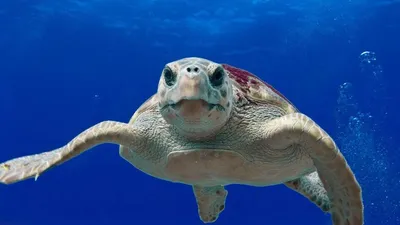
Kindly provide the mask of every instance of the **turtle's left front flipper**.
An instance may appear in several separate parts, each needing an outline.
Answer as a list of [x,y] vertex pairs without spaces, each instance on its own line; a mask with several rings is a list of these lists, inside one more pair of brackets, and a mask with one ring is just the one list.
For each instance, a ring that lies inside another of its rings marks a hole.
[[55,150],[33,155],[19,157],[0,164],[0,183],[9,184],[21,181],[26,179],[35,177],[35,179],[42,173],[57,165],[59,165],[64,162],[97,145],[105,143],[112,143],[132,147],[134,148],[143,145],[143,137],[137,130],[133,129],[131,125],[124,123],[112,121],[104,121],[89,128],[77,136],[66,145]]
[[352,171],[348,165],[344,157],[330,136],[311,119],[305,115],[300,113],[293,113],[272,120],[266,123],[263,131],[267,142],[270,147],[277,150],[286,148],[291,145],[299,145],[312,159],[331,203],[329,212],[331,213],[333,225],[363,225],[364,216],[361,189]]
[[311,173],[291,181],[285,182],[284,184],[293,190],[301,194],[317,205],[321,210],[325,212],[329,212],[331,208],[331,204],[329,198],[322,182],[317,172],[313,172]]

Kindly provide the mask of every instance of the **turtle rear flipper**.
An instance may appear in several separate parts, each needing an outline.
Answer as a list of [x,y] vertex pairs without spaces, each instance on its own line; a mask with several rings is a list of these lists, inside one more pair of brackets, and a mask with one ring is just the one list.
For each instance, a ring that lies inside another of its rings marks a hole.
[[140,139],[142,136],[128,124],[112,121],[104,121],[89,128],[77,136],[66,145],[55,150],[33,155],[19,157],[0,164],[0,183],[9,184],[21,181],[26,179],[35,177],[35,180],[42,173],[55,166],[59,165],[68,160],[99,144],[106,143],[113,143],[133,147],[138,146],[144,142]]
[[211,187],[204,187],[193,185],[193,191],[195,195],[198,208],[198,212],[201,220],[205,223],[211,223],[215,222],[218,218],[220,213],[224,210],[226,198],[228,193],[223,186],[220,185]]
[[317,170],[318,174],[330,200],[331,206],[329,212],[331,213],[333,225],[363,225],[363,206],[361,194],[361,189],[354,175],[343,156],[330,136],[311,119],[305,115],[300,113],[293,113],[272,120],[266,123],[262,132],[266,135],[265,138],[269,146],[277,151],[280,149],[284,149],[291,145],[296,144],[300,146],[302,150],[311,157]]
[[287,186],[293,190],[301,194],[317,205],[323,211],[328,213],[331,208],[331,204],[329,198],[321,180],[319,177],[317,172],[314,172],[294,180],[283,183]]

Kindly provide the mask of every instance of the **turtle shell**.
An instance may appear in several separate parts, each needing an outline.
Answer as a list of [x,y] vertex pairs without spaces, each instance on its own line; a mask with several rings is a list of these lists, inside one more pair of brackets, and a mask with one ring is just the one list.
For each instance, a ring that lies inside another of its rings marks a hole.
[[276,105],[284,109],[289,113],[297,112],[298,111],[294,105],[282,94],[269,84],[264,81],[255,75],[245,70],[226,64],[221,64],[233,82],[233,85],[244,95],[238,95],[237,97],[239,101],[244,97],[249,102],[257,104],[271,104]]

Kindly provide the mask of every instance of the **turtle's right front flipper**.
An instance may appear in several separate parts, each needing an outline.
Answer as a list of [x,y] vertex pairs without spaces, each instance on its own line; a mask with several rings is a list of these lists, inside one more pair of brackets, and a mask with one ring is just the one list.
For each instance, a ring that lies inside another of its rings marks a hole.
[[[304,188],[307,186],[314,190],[307,190],[302,194],[309,195],[315,195],[319,193],[319,197],[321,201],[330,202],[327,206],[331,215],[333,225],[364,225],[364,208],[361,188],[355,176],[343,155],[332,138],[320,126],[307,116],[301,113],[293,113],[271,120],[266,123],[264,132],[266,140],[268,141],[268,146],[275,150],[284,149],[291,145],[298,145],[301,150],[312,159],[318,175],[319,179],[313,181],[310,176],[302,179],[300,185]],[[326,192],[318,187],[322,184]],[[329,201],[325,198],[328,197]]]
[[0,183],[9,184],[21,181],[26,179],[35,177],[35,179],[42,173],[53,167],[62,163],[97,145],[105,143],[112,143],[131,147],[135,149],[143,145],[144,140],[142,135],[129,124],[112,121],[104,121],[93,126],[83,132],[77,136],[66,145],[55,150],[33,155],[25,156],[13,159],[0,164]]

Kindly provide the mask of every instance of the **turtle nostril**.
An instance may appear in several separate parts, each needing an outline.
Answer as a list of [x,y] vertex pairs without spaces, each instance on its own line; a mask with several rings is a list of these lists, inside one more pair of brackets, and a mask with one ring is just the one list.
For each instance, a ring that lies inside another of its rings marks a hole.
[[199,70],[200,69],[196,66],[192,66],[194,67],[188,67],[187,66],[186,71],[190,73],[191,72],[195,72],[196,74]]

